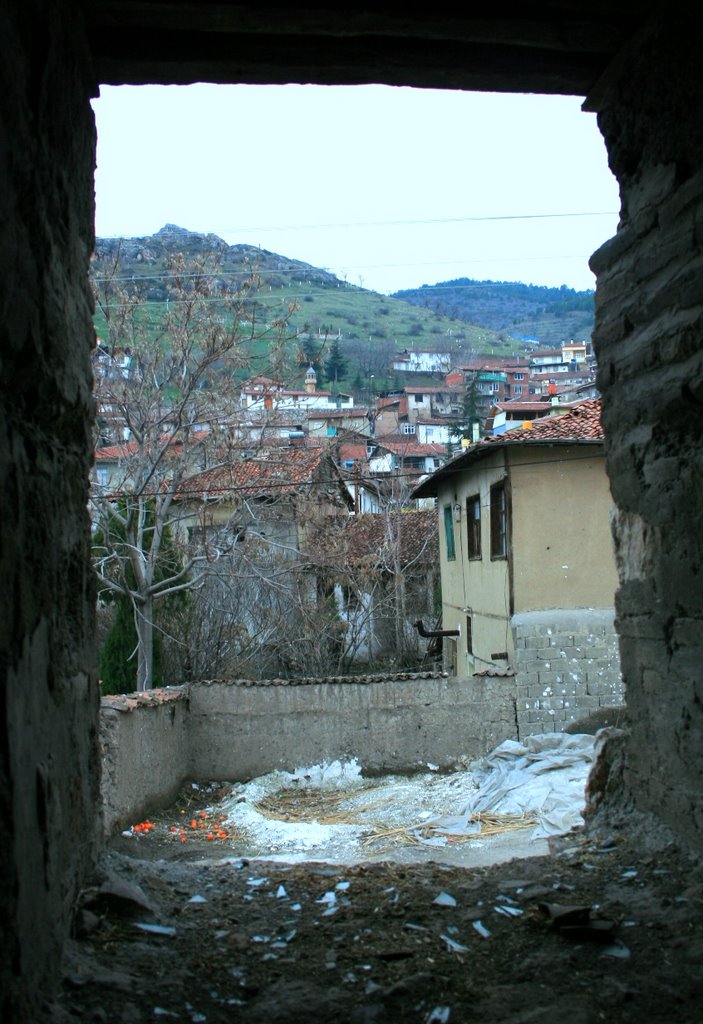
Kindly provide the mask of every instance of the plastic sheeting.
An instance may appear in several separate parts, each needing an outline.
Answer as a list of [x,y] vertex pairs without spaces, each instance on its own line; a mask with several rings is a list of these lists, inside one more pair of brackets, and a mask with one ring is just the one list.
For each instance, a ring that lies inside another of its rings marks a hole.
[[[239,853],[249,856],[269,856],[287,859],[321,859],[347,862],[371,859],[376,849],[362,843],[369,828],[381,825],[405,829],[430,855],[466,835],[468,844],[481,846],[491,840],[482,838],[480,822],[471,821],[478,811],[500,815],[528,815],[539,823],[521,833],[533,840],[567,832],[582,822],[585,785],[594,756],[594,736],[553,733],[528,737],[524,742],[505,741],[484,758],[457,772],[438,772],[433,765],[412,775],[363,778],[363,768],[355,761],[317,765],[292,772],[276,772],[237,786],[221,809],[247,839]],[[256,805],[265,796],[290,787],[345,793],[344,809],[350,814],[350,823],[326,824],[313,820],[275,821],[260,812]]]
[[582,734],[549,733],[531,736],[522,742],[508,740],[499,745],[492,753],[473,767],[472,774],[478,788],[469,797],[460,815],[443,815],[428,821],[438,833],[447,835],[480,834],[480,824],[470,819],[479,812],[509,815],[531,814],[539,820],[532,834],[533,838],[563,834],[582,823],[585,786],[595,753],[595,736]]

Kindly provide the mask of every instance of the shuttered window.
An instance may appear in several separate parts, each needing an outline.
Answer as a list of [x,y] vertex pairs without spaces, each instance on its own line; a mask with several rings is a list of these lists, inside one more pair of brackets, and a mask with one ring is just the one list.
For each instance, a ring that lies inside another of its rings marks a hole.
[[447,560],[455,560],[456,556],[455,549],[454,526],[451,503],[444,506],[443,513],[445,533]]
[[507,558],[507,507],[505,482],[503,481],[490,488],[490,546],[492,559]]
[[466,505],[467,535],[467,553],[469,559],[481,559],[482,555],[481,548],[481,516],[480,495],[476,494],[467,498]]

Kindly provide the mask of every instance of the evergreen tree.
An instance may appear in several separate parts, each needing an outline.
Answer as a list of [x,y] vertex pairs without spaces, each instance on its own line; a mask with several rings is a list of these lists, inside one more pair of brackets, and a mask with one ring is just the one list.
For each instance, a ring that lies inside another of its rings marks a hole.
[[323,383],[325,378],[324,369],[321,358],[323,347],[318,345],[311,336],[303,339],[301,347],[302,353],[300,360],[300,364],[306,367],[312,366],[316,373],[318,387]]
[[[101,694],[113,694],[130,693],[137,690],[137,660],[136,653],[138,641],[131,604],[125,597],[117,596],[114,601],[116,608],[114,621],[100,654]],[[154,636],[153,661],[153,686],[162,686],[161,673],[161,636],[157,631]]]
[[325,372],[330,383],[336,384],[346,376],[348,363],[347,359],[342,354],[338,338],[335,338],[332,342],[327,360],[325,364]]
[[465,389],[460,416],[451,420],[449,424],[450,438],[465,439],[472,443],[475,439],[476,429],[480,432],[482,421],[479,406],[478,380],[481,372],[474,374],[469,384]]

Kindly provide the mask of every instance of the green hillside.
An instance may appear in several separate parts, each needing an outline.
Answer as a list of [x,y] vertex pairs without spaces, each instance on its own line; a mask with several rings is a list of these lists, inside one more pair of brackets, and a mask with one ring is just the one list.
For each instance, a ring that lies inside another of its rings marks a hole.
[[[187,272],[204,264],[215,280],[213,303],[222,289],[238,290],[247,281],[247,308],[252,322],[274,325],[281,317],[288,321],[286,354],[289,382],[301,381],[310,362],[314,360],[322,386],[333,387],[330,360],[337,365],[337,386],[360,396],[408,383],[428,384],[433,378],[399,373],[391,369],[394,357],[405,350],[448,352],[455,363],[477,354],[509,354],[523,349],[496,330],[467,322],[455,316],[354,286],[323,270],[277,254],[246,245],[230,246],[215,235],[203,235],[168,225],[151,237],[127,239],[97,239],[92,275],[101,284],[114,273],[114,285],[128,295],[139,295],[144,304],[141,314],[147,329],[157,332],[164,309],[174,294],[174,281],[168,265],[173,254],[182,252]],[[253,346],[245,375],[273,370],[265,338]],[[98,313],[95,326],[99,337],[106,327]],[[257,283],[249,287],[252,273]]]
[[564,285],[558,288],[510,282],[481,281],[463,278],[395,293],[395,297],[438,313],[483,326],[523,343],[527,340],[533,340],[543,345],[558,346],[561,342],[571,340],[585,341],[590,339],[594,322],[594,291],[577,291]]

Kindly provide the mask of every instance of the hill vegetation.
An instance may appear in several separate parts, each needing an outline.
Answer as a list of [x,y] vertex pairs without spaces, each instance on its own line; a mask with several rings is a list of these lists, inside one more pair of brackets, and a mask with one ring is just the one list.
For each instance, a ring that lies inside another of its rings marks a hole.
[[594,291],[577,291],[564,285],[558,288],[511,282],[482,281],[462,278],[445,282],[397,292],[394,297],[448,317],[477,324],[519,341],[532,340],[544,345],[555,346],[566,340],[589,340],[593,329],[594,311]]
[[[286,351],[274,361],[265,339],[258,341],[242,374],[286,372],[286,382],[301,382],[311,361],[318,372],[318,385],[334,387],[335,369],[337,386],[360,396],[408,383],[409,376],[392,370],[393,359],[405,350],[427,350],[450,353],[455,363],[479,354],[512,354],[525,349],[507,334],[489,326],[477,325],[442,310],[373,292],[343,281],[324,270],[250,245],[229,245],[216,235],[196,233],[168,224],[153,236],[127,239],[97,239],[92,274],[102,285],[113,274],[114,286],[124,295],[140,300],[156,334],[164,310],[175,295],[173,256],[182,253],[185,272],[210,273],[213,278],[213,302],[218,302],[218,290],[246,288],[249,317],[260,327],[270,324],[272,339],[282,319],[288,323]],[[413,373],[411,381],[422,385],[432,378]],[[98,313],[95,326],[99,337],[105,326]]]

